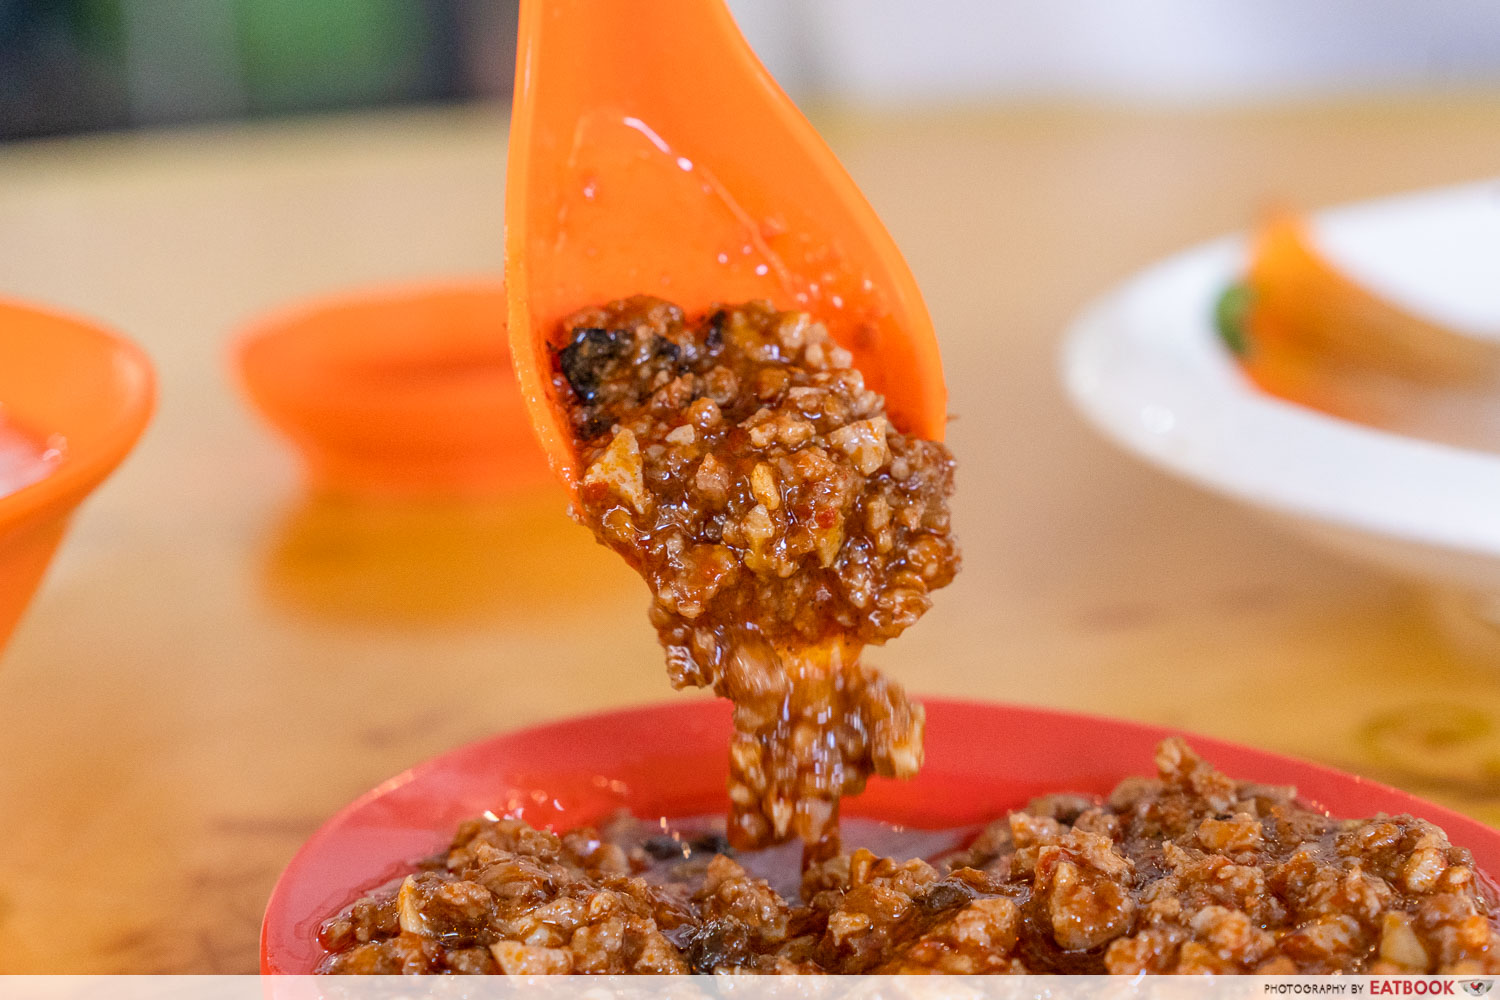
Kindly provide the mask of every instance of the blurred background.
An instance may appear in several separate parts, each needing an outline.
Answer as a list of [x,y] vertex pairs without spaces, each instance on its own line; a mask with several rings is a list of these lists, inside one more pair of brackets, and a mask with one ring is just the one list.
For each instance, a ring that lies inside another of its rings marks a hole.
[[[0,293],[104,320],[145,348],[160,377],[159,411],[137,450],[83,510],[0,664],[0,817],[15,816],[0,852],[0,972],[254,972],[260,915],[275,879],[304,837],[353,796],[437,752],[540,720],[671,697],[638,578],[569,519],[552,483],[481,498],[326,495],[308,487],[298,456],[248,405],[234,347],[246,331],[337,291],[478,279],[491,287],[503,269],[503,185],[517,0],[0,0]],[[903,249],[940,330],[960,469],[954,512],[966,567],[923,622],[870,660],[918,692],[1088,710],[1169,725],[1321,761],[1400,786],[1500,825],[1500,633],[1471,615],[1470,595],[1424,587],[1313,547],[1232,502],[1166,476],[1107,444],[1071,411],[1058,375],[1058,339],[1087,301],[1168,253],[1252,224],[1267,203],[1316,207],[1494,176],[1500,163],[1500,0],[729,0],[754,47],[815,123]]]
[[[1010,98],[1186,104],[1478,87],[1500,79],[1500,5],[1488,0],[870,0],[733,0],[736,16],[772,71],[798,99],[891,106]],[[367,107],[507,97],[511,83],[516,0],[0,0],[0,139]]]

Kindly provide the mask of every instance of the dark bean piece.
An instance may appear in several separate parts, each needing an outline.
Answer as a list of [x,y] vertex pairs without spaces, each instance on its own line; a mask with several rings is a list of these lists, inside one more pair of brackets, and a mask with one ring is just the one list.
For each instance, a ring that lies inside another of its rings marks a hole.
[[710,974],[720,968],[731,968],[742,965],[755,953],[754,942],[749,929],[736,920],[717,920],[695,929],[689,937],[683,952],[693,971],[699,974]]
[[726,836],[715,832],[709,832],[696,837],[689,841],[689,846],[692,852],[708,854],[722,854],[733,857],[734,852]]
[[658,860],[666,860],[683,857],[683,846],[681,842],[669,835],[664,834],[650,837],[642,844],[642,848],[652,857]]
[[709,353],[716,352],[722,348],[724,340],[724,329],[727,323],[728,317],[726,310],[721,309],[709,316],[707,332],[705,338],[705,344]]
[[679,346],[666,338],[656,334],[652,339],[651,346],[651,354],[653,359],[663,359],[674,363],[680,360],[682,352]]
[[976,897],[973,889],[964,882],[953,879],[945,879],[934,884],[918,902],[922,909],[932,913],[955,909],[968,904]]
[[613,421],[609,419],[606,415],[595,412],[588,415],[578,429],[581,439],[587,441],[595,439],[609,431],[613,425]]
[[570,386],[584,403],[595,402],[599,385],[604,378],[609,364],[626,353],[630,343],[630,334],[625,331],[613,331],[600,328],[582,328],[574,331],[571,342],[558,353],[559,365]]

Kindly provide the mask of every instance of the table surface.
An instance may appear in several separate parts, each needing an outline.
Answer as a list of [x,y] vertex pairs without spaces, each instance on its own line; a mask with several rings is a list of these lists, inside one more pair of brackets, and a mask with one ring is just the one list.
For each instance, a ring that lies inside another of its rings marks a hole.
[[[86,506],[0,668],[0,972],[253,972],[260,913],[279,869],[324,817],[363,790],[433,753],[498,731],[597,708],[671,698],[638,580],[566,518],[552,489],[487,504],[341,502],[304,496],[294,458],[246,411],[226,361],[233,331],[261,311],[298,297],[368,283],[500,271],[505,117],[486,107],[0,147],[0,271],[5,291],[102,317],[144,343],[161,371],[161,410],[137,452]],[[951,445],[962,465],[955,517],[966,569],[923,622],[871,658],[914,690],[1104,712],[1179,726],[1315,759],[1374,776],[1500,824],[1500,642],[1465,620],[1455,603],[1330,556],[1224,502],[1142,467],[1097,439],[1068,409],[1056,377],[1059,332],[1085,301],[1159,256],[1247,223],[1272,198],[1312,206],[1483,176],[1500,162],[1500,95],[1208,112],[1027,108],[884,116],[826,113],[813,116],[906,251],[939,327],[952,395]]]

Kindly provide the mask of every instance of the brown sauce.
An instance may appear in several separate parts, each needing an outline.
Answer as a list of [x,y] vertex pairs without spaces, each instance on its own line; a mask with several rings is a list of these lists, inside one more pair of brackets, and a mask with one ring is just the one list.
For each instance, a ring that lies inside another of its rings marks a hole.
[[391,890],[361,900],[323,924],[324,972],[609,973],[1143,973],[1445,973],[1475,975],[1500,973],[1500,932],[1493,890],[1438,827],[1407,815],[1343,821],[1297,804],[1292,790],[1232,780],[1203,762],[1179,739],[1158,748],[1156,778],[1128,778],[1109,796],[1047,795],[979,830],[920,832],[846,823],[847,840],[867,845],[802,868],[795,846],[736,852],[714,822],[649,823],[628,818],[557,835],[516,820],[474,820],[460,827],[450,848]]
[[[725,834],[725,819],[716,815],[669,820],[664,818],[653,824],[622,816],[606,827],[604,836],[628,848],[639,846],[652,863],[640,874],[650,883],[661,885],[701,883],[703,870],[716,854],[731,854],[751,878],[763,879],[772,890],[789,902],[801,903],[803,866],[800,845],[794,841],[750,851],[734,851]],[[859,817],[844,817],[839,824],[842,843],[849,850],[864,849],[878,856],[937,861],[966,847],[981,830],[980,826],[922,829]]]
[[565,323],[566,345],[556,355],[555,387],[568,406],[581,469],[576,515],[643,575],[653,594],[650,618],[657,630],[675,687],[706,686],[734,702],[736,734],[730,749],[730,842],[745,849],[797,838],[811,846],[810,858],[835,853],[839,799],[861,791],[869,774],[910,777],[921,765],[923,716],[900,687],[859,661],[860,648],[896,637],[931,606],[931,592],[952,581],[960,560],[948,523],[954,459],[940,443],[906,437],[886,419],[883,398],[869,389],[848,355],[805,313],[779,312],[764,302],[725,307],[692,319],[664,300],[639,297],[580,312]]

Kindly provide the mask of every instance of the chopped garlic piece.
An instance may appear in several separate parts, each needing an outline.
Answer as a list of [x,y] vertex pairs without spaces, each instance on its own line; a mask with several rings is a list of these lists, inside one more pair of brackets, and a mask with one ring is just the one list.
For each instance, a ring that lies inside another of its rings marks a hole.
[[398,921],[403,932],[427,936],[431,936],[431,932],[425,919],[417,905],[415,888],[412,876],[407,876],[402,884],[397,897]]
[[588,468],[582,480],[584,485],[603,484],[627,503],[639,514],[644,513],[651,500],[644,484],[641,452],[634,434],[628,429],[621,428],[615,435],[609,446]]
[[889,460],[890,454],[886,439],[887,425],[883,416],[870,419],[853,422],[832,432],[829,436],[830,443],[851,458],[857,470],[864,475],[871,475]]

